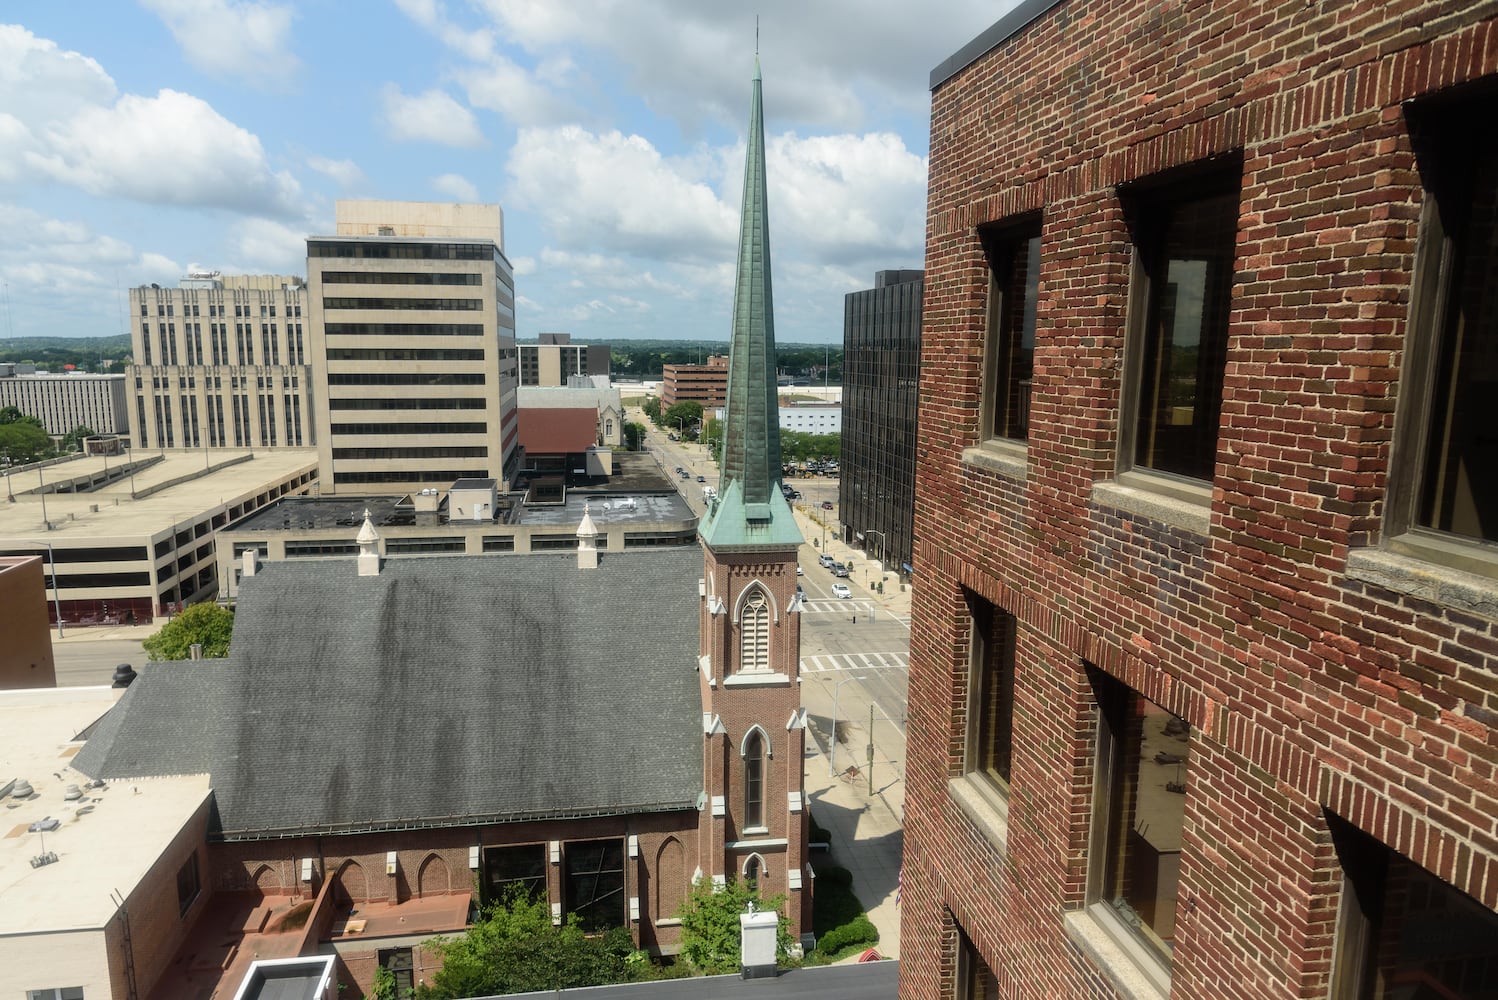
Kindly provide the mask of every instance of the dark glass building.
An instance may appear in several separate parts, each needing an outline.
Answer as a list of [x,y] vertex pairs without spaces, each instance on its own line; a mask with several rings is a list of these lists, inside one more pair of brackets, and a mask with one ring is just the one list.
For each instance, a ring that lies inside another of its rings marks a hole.
[[888,270],[875,273],[875,287],[845,296],[842,451],[840,500],[843,541],[862,547],[867,554],[907,577],[911,571],[915,472],[917,399],[924,272],[920,270]]

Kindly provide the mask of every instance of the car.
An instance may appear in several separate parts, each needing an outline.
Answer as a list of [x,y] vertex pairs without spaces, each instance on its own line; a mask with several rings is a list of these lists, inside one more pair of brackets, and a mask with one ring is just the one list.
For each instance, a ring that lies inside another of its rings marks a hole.
[[821,503],[821,508],[824,510],[834,510],[834,505],[833,501],[826,500]]
[[840,583],[834,583],[831,588],[833,595],[840,599],[851,599],[852,593],[850,589],[847,585]]
[[701,483],[705,483],[706,481],[705,476],[701,475],[696,476],[696,482]]
[[835,560],[828,553],[823,553],[818,555],[818,561],[819,565],[825,568],[830,568],[833,564]]
[[806,575],[803,568],[798,564],[796,569],[796,573],[797,577]]
[[785,494],[785,498],[789,501],[794,501],[802,499],[802,494],[798,491],[792,490]]
[[843,578],[850,577],[850,568],[843,563],[834,561],[829,569],[833,576]]

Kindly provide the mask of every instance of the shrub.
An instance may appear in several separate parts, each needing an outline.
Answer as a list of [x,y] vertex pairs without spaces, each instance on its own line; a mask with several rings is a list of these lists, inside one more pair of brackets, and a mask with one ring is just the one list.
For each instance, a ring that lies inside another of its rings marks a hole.
[[851,921],[833,929],[818,940],[817,951],[830,958],[836,958],[841,952],[854,948],[863,948],[877,944],[879,937],[878,931],[865,915],[861,913]]

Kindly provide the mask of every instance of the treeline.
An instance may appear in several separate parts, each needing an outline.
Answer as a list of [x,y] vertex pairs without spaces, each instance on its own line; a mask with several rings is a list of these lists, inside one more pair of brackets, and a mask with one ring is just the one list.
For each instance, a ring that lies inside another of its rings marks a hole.
[[[729,345],[723,341],[631,340],[611,342],[611,375],[618,378],[660,379],[665,365],[705,364],[710,356],[727,354]],[[811,378],[821,383],[824,366],[830,368],[827,381],[840,385],[842,370],[842,345],[779,344],[776,349],[779,374],[798,378]]]
[[0,363],[24,363],[35,364],[39,371],[54,372],[64,371],[70,363],[77,370],[93,372],[123,372],[125,366],[131,362],[131,343],[128,333],[105,337],[74,338],[66,337],[28,337],[0,339]]

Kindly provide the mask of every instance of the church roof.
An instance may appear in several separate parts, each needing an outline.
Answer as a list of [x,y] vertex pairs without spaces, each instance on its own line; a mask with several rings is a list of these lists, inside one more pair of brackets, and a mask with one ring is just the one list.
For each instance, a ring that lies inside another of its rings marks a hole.
[[701,558],[695,547],[605,554],[597,570],[579,571],[573,554],[391,558],[377,576],[358,577],[353,559],[272,562],[244,581],[231,653],[225,660],[154,663],[145,668],[73,761],[80,772],[109,779],[210,772],[221,832],[226,840],[694,808],[703,786],[700,695],[695,667]]
[[803,540],[780,490],[781,466],[763,119],[761,74],[756,57],[746,158],[725,409],[720,498],[711,505],[700,530],[704,543],[714,550],[797,547]]

